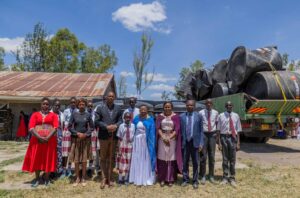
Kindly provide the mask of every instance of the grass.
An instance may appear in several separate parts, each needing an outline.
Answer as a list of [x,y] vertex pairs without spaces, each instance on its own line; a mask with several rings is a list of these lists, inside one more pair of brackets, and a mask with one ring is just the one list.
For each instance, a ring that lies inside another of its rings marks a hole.
[[11,164],[17,163],[18,162],[22,162],[24,160],[24,156],[20,156],[18,157],[6,160],[4,160],[1,162],[0,163],[0,169]]
[[[190,186],[184,188],[180,186],[181,179],[177,184],[172,187],[162,187],[158,184],[146,187],[137,187],[133,185],[119,187],[107,188],[103,190],[100,190],[98,181],[89,181],[87,187],[81,187],[81,186],[74,188],[67,179],[56,181],[51,187],[47,188],[40,187],[37,189],[24,190],[4,191],[5,196],[18,197],[18,196],[34,198],[43,196],[44,197],[107,197],[141,197],[143,198],[164,197],[232,197],[244,198],[253,197],[261,198],[268,197],[287,197],[291,198],[296,197],[300,197],[300,168],[283,168],[279,167],[263,168],[255,165],[247,169],[237,170],[237,177],[238,187],[235,189],[228,185],[224,186],[208,183],[204,186],[200,186],[199,189],[195,190]],[[14,178],[23,178],[23,182],[29,179],[28,175],[20,175]],[[217,175],[221,175],[221,170],[217,170]],[[220,181],[221,177],[217,177],[218,181]],[[17,175],[21,173],[13,173]],[[11,174],[10,178],[14,177]]]
[[3,183],[5,180],[5,172],[6,171],[2,170],[0,172],[0,183]]

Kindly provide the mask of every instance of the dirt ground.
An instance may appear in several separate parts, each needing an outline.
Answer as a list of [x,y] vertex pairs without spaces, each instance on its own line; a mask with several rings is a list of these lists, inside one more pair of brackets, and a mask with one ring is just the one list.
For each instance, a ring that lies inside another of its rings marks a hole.
[[0,142],[0,197],[144,197],[183,197],[187,196],[192,197],[300,197],[300,141],[289,139],[285,140],[271,139],[267,144],[249,143],[242,143],[241,148],[237,155],[237,176],[238,188],[233,188],[230,186],[222,186],[218,184],[220,182],[222,173],[221,164],[221,153],[218,151],[216,155],[216,176],[217,184],[212,184],[208,183],[196,190],[189,186],[184,188],[180,186],[181,180],[180,176],[178,183],[172,187],[161,187],[157,184],[149,187],[137,187],[133,185],[100,190],[99,185],[99,178],[95,176],[88,181],[88,185],[85,187],[80,186],[75,188],[71,185],[69,179],[57,180],[48,188],[41,186],[36,189],[30,188],[30,183],[35,175],[21,172],[22,160],[26,150],[27,143],[6,142]]

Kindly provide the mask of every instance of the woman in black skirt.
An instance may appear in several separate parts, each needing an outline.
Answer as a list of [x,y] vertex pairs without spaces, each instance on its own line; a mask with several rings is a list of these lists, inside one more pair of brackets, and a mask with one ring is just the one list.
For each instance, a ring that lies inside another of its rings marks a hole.
[[[69,126],[69,130],[72,135],[71,150],[69,160],[75,163],[75,167],[76,179],[75,183],[72,185],[75,187],[81,182],[82,186],[86,186],[86,173],[87,161],[91,159],[92,155],[91,146],[91,134],[94,129],[93,121],[91,115],[86,110],[87,101],[82,98],[78,100],[78,107],[79,111],[72,114],[70,120]],[[80,162],[82,165],[82,178],[80,178],[79,170],[79,166]]]

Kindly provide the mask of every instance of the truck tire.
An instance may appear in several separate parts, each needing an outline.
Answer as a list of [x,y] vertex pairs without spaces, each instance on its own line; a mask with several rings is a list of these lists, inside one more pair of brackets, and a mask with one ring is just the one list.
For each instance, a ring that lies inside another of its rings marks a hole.
[[264,137],[263,139],[262,137],[261,143],[267,143],[270,138],[268,137]]

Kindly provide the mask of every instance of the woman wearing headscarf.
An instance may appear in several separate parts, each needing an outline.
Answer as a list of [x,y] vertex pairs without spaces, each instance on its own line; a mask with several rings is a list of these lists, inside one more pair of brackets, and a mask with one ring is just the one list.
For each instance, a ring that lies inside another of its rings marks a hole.
[[129,181],[130,183],[134,183],[136,185],[153,185],[155,181],[156,154],[155,147],[156,134],[155,129],[155,123],[153,118],[148,114],[148,110],[147,106],[143,105],[140,108],[140,114],[134,118],[133,123],[136,129],[133,144],[132,156],[131,163]]

